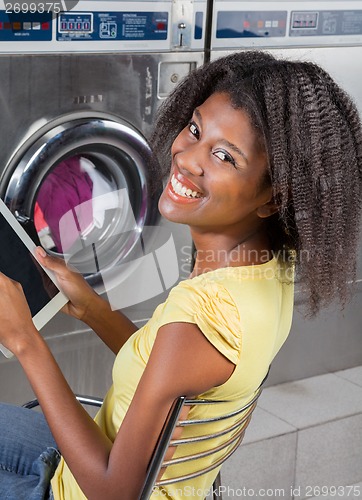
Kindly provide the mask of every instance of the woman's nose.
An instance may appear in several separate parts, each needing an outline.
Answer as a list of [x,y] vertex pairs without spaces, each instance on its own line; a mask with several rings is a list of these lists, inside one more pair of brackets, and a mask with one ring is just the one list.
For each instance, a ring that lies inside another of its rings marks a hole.
[[198,176],[202,176],[204,173],[203,163],[204,163],[200,154],[196,152],[192,147],[187,149],[179,152],[175,156],[175,160],[177,168],[182,172],[187,172],[193,175]]

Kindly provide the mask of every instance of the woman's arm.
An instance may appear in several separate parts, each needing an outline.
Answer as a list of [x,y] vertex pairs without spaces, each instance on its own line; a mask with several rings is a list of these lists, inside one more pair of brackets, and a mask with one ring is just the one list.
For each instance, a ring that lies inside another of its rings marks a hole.
[[195,324],[177,323],[163,326],[159,331],[147,365],[130,406],[113,444],[107,438],[76,400],[45,343],[33,325],[21,287],[0,274],[0,341],[16,355],[24,370],[40,403],[51,430],[63,456],[84,493],[89,500],[104,498],[108,500],[133,500],[137,498],[145,477],[147,466],[158,437],[173,400],[181,394],[192,396],[227,381],[235,367],[212,346]]
[[129,337],[138,329],[125,315],[120,312],[112,310],[108,302],[101,298],[88,284],[79,272],[71,270],[66,266],[65,262],[61,259],[48,256],[42,248],[38,246],[37,251],[37,256],[41,264],[55,273],[59,287],[70,300],[63,308],[64,312],[86,323],[102,340],[112,351],[116,354]]

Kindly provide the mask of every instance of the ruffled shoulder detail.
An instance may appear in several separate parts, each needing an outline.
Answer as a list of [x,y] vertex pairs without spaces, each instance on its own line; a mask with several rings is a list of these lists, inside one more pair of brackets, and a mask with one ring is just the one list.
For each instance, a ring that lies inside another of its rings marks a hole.
[[196,324],[214,347],[233,363],[237,364],[240,358],[241,350],[241,334],[240,315],[235,303],[227,289],[217,281],[212,281],[205,279],[194,279],[184,281],[178,284],[171,292],[161,312],[159,327],[165,324],[173,322],[187,322]]

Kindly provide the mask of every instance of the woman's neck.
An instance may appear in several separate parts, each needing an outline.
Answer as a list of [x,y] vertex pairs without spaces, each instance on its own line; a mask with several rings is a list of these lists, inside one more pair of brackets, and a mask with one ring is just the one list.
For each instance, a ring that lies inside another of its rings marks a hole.
[[262,264],[271,260],[273,253],[266,235],[264,231],[258,231],[245,237],[238,241],[226,235],[214,234],[210,233],[201,235],[192,233],[193,238],[196,250],[194,267],[190,277],[193,277],[219,268],[230,267],[235,267]]

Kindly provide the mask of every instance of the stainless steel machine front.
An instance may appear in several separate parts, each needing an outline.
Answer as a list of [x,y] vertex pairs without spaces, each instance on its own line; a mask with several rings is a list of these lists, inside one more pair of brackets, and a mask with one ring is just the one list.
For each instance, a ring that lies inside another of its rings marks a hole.
[[[210,56],[212,60],[238,50],[258,49],[267,51],[278,57],[316,62],[326,69],[332,76],[353,98],[360,112],[362,113],[362,21],[362,0],[341,1],[337,0],[281,0],[245,1],[213,0],[213,9]],[[357,290],[353,300],[342,312],[334,306],[323,312],[313,320],[304,318],[302,306],[305,298],[300,290],[296,289],[296,307],[291,333],[286,343],[273,364],[267,384],[273,384],[298,379],[349,368],[361,364],[362,354],[361,330],[362,326],[362,253],[359,262]]]
[[[139,303],[123,302],[131,318],[140,324],[147,319],[171,282],[189,273],[192,244],[187,231],[160,223],[155,198],[150,195],[149,160],[151,153],[147,141],[158,106],[174,87],[189,71],[203,63],[204,57],[214,59],[237,50],[262,49],[282,57],[310,60],[321,64],[352,96],[362,113],[362,64],[362,0],[280,0],[276,1],[188,0],[102,1],[80,0],[74,8],[53,18],[52,13],[6,13],[5,3],[0,4],[0,96],[2,104],[0,164],[0,194],[30,233],[39,238],[53,252],[73,260],[96,289],[113,289],[112,297],[126,297],[120,290],[133,288],[143,300]],[[304,297],[297,291],[296,312],[290,337],[274,363],[268,383],[282,382],[355,366],[361,361],[362,260],[360,256],[359,283],[355,298],[343,313],[332,308],[313,320],[306,320],[299,311],[298,304]],[[83,325],[59,314],[43,331],[74,390],[102,395],[109,382],[112,357]],[[111,207],[98,206],[100,219],[89,221],[90,194],[81,196],[83,210],[73,210],[79,201],[69,200],[72,218],[63,218],[61,187],[68,183],[67,173],[74,165],[83,190],[87,192],[90,175],[98,179],[99,193],[115,192],[122,193]],[[0,375],[10,382],[0,390],[0,400],[18,403],[24,401],[31,393],[17,362],[0,359]],[[178,268],[166,284],[156,251],[166,243],[171,232],[178,255]],[[151,258],[156,275],[145,274],[143,266],[133,280],[123,263],[142,260],[142,253]],[[56,231],[52,234],[41,219],[47,209],[67,229],[64,241]],[[146,300],[149,285],[156,278],[160,284],[154,299]]]
[[[0,96],[2,105],[0,163],[0,195],[29,233],[55,255],[60,255],[75,265],[98,291],[107,293],[116,308],[125,308],[132,321],[142,324],[164,298],[167,290],[190,269],[191,240],[187,229],[160,221],[157,206],[159,190],[151,188],[150,162],[152,153],[147,141],[159,105],[183,76],[202,63],[206,16],[206,0],[188,1],[110,1],[80,0],[72,10],[53,16],[51,12],[7,12],[5,6],[0,7]],[[60,313],[42,330],[74,391],[102,395],[109,385],[113,357],[81,323],[66,317]],[[17,361],[0,358],[1,379],[9,381],[0,388],[0,400],[18,403],[27,399],[31,394]],[[163,258],[165,254],[176,258],[166,270]]]

